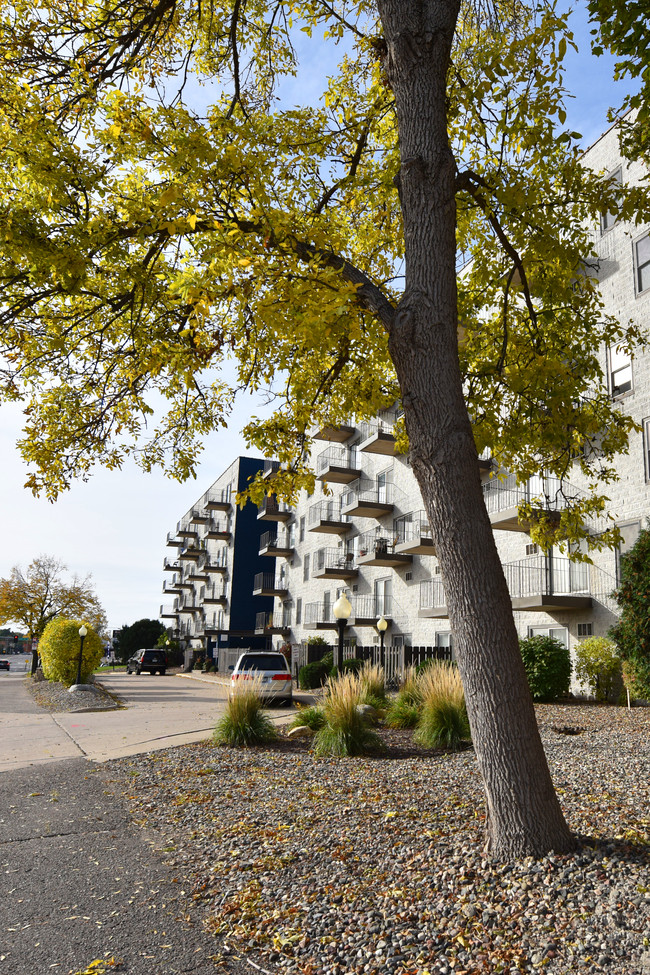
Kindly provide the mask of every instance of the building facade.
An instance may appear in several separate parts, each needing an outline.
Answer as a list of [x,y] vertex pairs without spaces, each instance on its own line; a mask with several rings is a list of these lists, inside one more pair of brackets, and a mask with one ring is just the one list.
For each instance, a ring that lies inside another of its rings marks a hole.
[[161,607],[160,618],[186,648],[192,647],[216,658],[217,649],[245,647],[264,648],[268,641],[255,633],[256,613],[271,613],[273,606],[273,594],[264,590],[253,592],[259,572],[275,574],[275,561],[260,556],[261,537],[266,529],[265,521],[258,519],[258,509],[250,501],[242,509],[236,505],[236,496],[264,466],[264,460],[238,457],[190,508],[167,535],[167,545],[171,553],[164,561],[165,579],[162,590],[171,600]]
[[[318,635],[334,645],[338,630],[332,607],[344,590],[353,608],[345,631],[346,641],[363,646],[380,643],[376,624],[382,616],[388,623],[385,646],[452,647],[443,585],[421,497],[407,457],[396,452],[394,430],[399,413],[387,410],[374,421],[315,431],[312,459],[317,479],[314,494],[302,492],[293,508],[270,497],[257,513],[249,504],[240,529],[230,498],[263,462],[238,460],[181,520],[169,543],[178,548],[173,577],[177,602],[178,629],[192,641],[257,637],[246,645],[298,645]],[[550,634],[572,648],[588,635],[605,635],[618,616],[612,594],[618,582],[620,554],[632,545],[650,512],[650,353],[642,350],[633,358],[614,348],[600,350],[611,396],[638,422],[639,432],[631,436],[629,453],[616,458],[620,480],[609,486],[610,508],[624,538],[620,550],[593,554],[593,565],[572,561],[559,551],[542,552],[533,543],[516,510],[520,503],[542,495],[552,516],[566,494],[575,494],[585,487],[577,464],[569,491],[553,478],[537,478],[525,485],[494,471],[488,458],[480,461],[486,504],[511,595],[519,635]],[[596,270],[607,312],[623,320],[650,325],[650,226],[625,223],[605,213],[592,233],[599,259]],[[641,164],[629,164],[620,153],[617,129],[612,126],[583,156],[589,168],[635,184],[645,176]],[[188,543],[203,540],[209,545],[199,579],[200,560],[187,567]],[[216,518],[228,519],[227,537],[203,532]],[[208,502],[229,487],[230,493],[221,510]],[[244,604],[256,613],[244,621]],[[273,471],[274,462],[266,461],[266,472]]]

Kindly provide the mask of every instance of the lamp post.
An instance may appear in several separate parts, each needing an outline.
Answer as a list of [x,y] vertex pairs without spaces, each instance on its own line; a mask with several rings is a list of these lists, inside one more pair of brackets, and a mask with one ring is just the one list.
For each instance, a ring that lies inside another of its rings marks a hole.
[[81,684],[82,655],[83,651],[83,646],[85,637],[88,631],[86,626],[83,623],[79,630],[80,642],[80,646],[77,670],[77,674],[76,681],[77,685]]
[[333,613],[336,619],[339,633],[336,658],[334,664],[338,671],[340,672],[343,660],[343,651],[344,631],[352,610],[352,607],[345,593],[343,591],[333,606]]
[[388,627],[388,622],[382,614],[377,622],[376,626],[380,636],[380,662],[382,669],[384,666],[384,646],[385,634]]

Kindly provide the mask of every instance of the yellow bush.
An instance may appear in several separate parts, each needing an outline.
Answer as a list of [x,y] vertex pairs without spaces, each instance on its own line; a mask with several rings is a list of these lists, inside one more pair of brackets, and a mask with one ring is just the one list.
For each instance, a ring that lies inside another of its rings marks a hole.
[[[71,620],[58,616],[47,625],[39,642],[38,650],[44,675],[48,680],[61,682],[68,686],[76,682],[77,669],[80,647],[79,630],[83,621]],[[86,682],[99,663],[103,654],[103,645],[101,639],[91,627],[87,626],[88,633],[84,639],[81,674],[82,682]]]

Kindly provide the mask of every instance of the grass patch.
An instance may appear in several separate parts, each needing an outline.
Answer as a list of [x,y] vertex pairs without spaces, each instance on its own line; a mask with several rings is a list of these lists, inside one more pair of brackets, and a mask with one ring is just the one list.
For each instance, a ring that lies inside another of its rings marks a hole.
[[421,696],[421,715],[413,738],[420,744],[426,747],[443,747],[458,751],[470,737],[470,732],[464,698],[464,694],[459,672],[454,664],[438,661],[424,670],[418,675],[417,682],[418,691]]
[[326,723],[318,730],[314,740],[314,753],[319,756],[347,757],[377,753],[384,750],[384,745],[381,739],[370,727],[358,706],[365,702],[362,698],[363,691],[360,677],[347,673],[329,681],[321,710]]
[[291,728],[305,726],[317,731],[325,725],[325,719],[322,708],[318,706],[300,708],[294,717],[290,725]]
[[276,729],[264,713],[261,698],[261,681],[259,678],[251,681],[243,681],[232,690],[229,696],[224,716],[218,721],[213,734],[215,744],[246,747],[268,743],[277,737]]

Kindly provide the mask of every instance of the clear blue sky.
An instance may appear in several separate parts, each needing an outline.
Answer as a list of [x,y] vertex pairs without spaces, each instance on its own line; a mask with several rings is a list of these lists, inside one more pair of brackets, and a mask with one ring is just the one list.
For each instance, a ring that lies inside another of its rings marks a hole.
[[[81,575],[92,574],[98,596],[107,610],[111,629],[144,617],[156,618],[162,603],[162,559],[173,551],[165,548],[165,534],[237,454],[247,452],[239,432],[251,412],[260,412],[260,404],[245,399],[239,404],[228,431],[209,438],[202,457],[197,480],[180,485],[157,474],[146,475],[130,464],[121,472],[98,471],[88,484],[77,484],[54,505],[34,497],[22,487],[28,474],[14,446],[20,432],[20,409],[13,405],[0,407],[0,454],[2,461],[0,488],[4,528],[0,553],[0,576],[6,576],[14,564],[25,566],[39,554],[48,554],[64,560],[70,571]],[[572,21],[581,52],[568,58],[565,85],[575,95],[568,103],[568,126],[582,133],[585,149],[607,128],[607,110],[621,103],[626,86],[612,84],[612,59],[591,57],[585,4],[580,2]],[[300,46],[308,57],[313,88],[302,78],[293,93],[288,87],[283,94],[304,101],[319,94],[321,76],[326,72],[329,49],[303,35]]]

